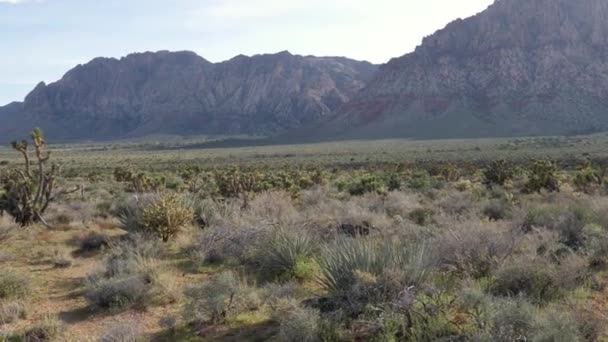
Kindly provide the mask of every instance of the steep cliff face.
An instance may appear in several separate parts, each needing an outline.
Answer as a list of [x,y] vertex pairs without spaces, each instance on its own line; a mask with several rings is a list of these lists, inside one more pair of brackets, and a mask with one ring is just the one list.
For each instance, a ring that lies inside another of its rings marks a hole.
[[26,98],[24,103],[12,105],[11,113],[19,112],[19,119],[7,114],[0,116],[0,134],[23,133],[33,125],[40,126],[47,131],[49,136],[64,139],[102,139],[164,133],[177,134],[267,134],[298,127],[324,117],[345,103],[368,82],[377,68],[372,64],[340,58],[324,58],[295,56],[287,52],[249,57],[241,56],[225,62],[214,64],[191,52],[160,52],[154,53],[133,54],[121,59],[99,58],[70,70],[60,81],[47,85],[41,82]]
[[608,129],[608,0],[498,0],[485,11],[471,18],[454,21],[445,28],[426,38],[413,53],[392,60],[381,68],[376,76],[361,94],[341,111],[336,122],[355,122],[352,135],[389,135],[441,137],[534,134],[564,134]]

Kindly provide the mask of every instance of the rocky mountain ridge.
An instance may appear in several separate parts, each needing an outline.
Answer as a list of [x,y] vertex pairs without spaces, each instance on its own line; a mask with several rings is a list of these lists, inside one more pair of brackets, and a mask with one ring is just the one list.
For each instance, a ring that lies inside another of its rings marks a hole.
[[341,111],[332,126],[351,125],[350,135],[356,136],[471,137],[504,135],[571,134],[608,130],[608,0],[498,0],[486,10],[470,18],[455,21],[425,39],[414,52],[393,60],[382,66],[374,78],[362,92]]
[[325,117],[351,99],[371,78],[377,67],[369,63],[334,57],[297,56],[287,52],[249,57],[239,56],[221,63],[212,63],[192,52],[162,52],[132,54],[121,59],[97,58],[84,65],[80,65],[66,73],[62,79],[50,84],[40,83],[23,101],[0,109],[0,135],[21,136],[30,126],[40,126],[52,137],[60,139],[105,139],[142,136],[150,134],[270,134],[300,127]]

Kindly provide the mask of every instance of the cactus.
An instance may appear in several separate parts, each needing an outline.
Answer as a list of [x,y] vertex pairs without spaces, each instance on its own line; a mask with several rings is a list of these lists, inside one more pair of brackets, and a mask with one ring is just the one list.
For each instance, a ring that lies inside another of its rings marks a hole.
[[243,202],[241,207],[245,209],[249,207],[250,198],[255,192],[259,192],[261,189],[261,176],[258,172],[252,171],[248,172],[244,172],[238,169],[233,169],[225,173],[216,173],[216,181],[221,195],[225,197],[234,198],[241,198]]
[[183,228],[190,224],[194,216],[194,212],[191,207],[185,204],[182,198],[177,194],[169,193],[161,196],[158,200],[151,203],[143,209],[142,218],[142,225],[146,232],[156,234],[165,242],[178,233]]
[[573,183],[579,191],[581,191],[589,193],[598,188],[603,184],[603,180],[602,171],[593,167],[591,160],[585,158],[577,168],[577,170],[574,175]]
[[484,184],[489,187],[493,185],[497,185],[502,186],[513,178],[514,174],[514,169],[512,165],[504,160],[497,160],[492,163],[483,171],[484,179]]
[[10,169],[0,180],[3,192],[0,196],[0,212],[5,212],[12,216],[15,222],[22,226],[27,226],[37,222],[48,226],[43,216],[50,203],[62,195],[78,191],[80,187],[70,190],[55,190],[57,166],[53,164],[49,169],[46,165],[50,158],[50,151],[46,151],[46,143],[42,132],[39,128],[35,128],[31,135],[35,160],[33,162],[35,169],[31,168],[31,154],[30,146],[27,140],[13,142],[11,146],[23,156],[24,162],[23,169]]
[[544,189],[550,192],[559,192],[560,190],[559,181],[557,176],[558,170],[557,162],[546,160],[539,160],[534,162],[530,170],[528,183],[526,185],[526,190],[529,192],[539,192]]

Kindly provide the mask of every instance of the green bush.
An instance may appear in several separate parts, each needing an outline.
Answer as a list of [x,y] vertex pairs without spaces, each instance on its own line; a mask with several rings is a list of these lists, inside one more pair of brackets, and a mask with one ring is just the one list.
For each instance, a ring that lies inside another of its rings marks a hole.
[[570,312],[564,310],[560,310],[556,308],[550,308],[536,319],[535,324],[535,332],[532,340],[540,342],[556,342],[560,341],[564,342],[585,341],[590,341],[589,336],[585,336],[585,325],[581,325],[573,316]]
[[523,295],[536,303],[541,304],[557,298],[561,290],[556,281],[557,274],[554,266],[535,263],[531,263],[528,261],[512,261],[512,263],[505,266],[498,270],[493,284],[492,291],[495,295],[508,296],[506,297]]
[[409,213],[408,217],[412,221],[417,224],[421,226],[426,226],[433,223],[434,212],[435,211],[429,208],[418,208]]
[[574,205],[566,207],[558,206],[542,206],[529,209],[521,224],[522,229],[527,232],[531,231],[535,228],[546,228],[559,234],[561,242],[571,248],[577,249],[583,245],[585,240],[584,231],[585,226],[594,222],[595,213],[588,208],[582,205]]
[[512,206],[509,202],[501,199],[495,199],[488,202],[484,207],[482,211],[484,216],[491,220],[495,221],[502,220],[509,218],[511,214]]
[[530,168],[528,177],[529,177],[528,181],[525,187],[528,192],[539,192],[542,190],[546,190],[550,192],[560,191],[560,186],[558,176],[558,167],[556,162],[545,160],[537,160]]
[[347,185],[346,189],[350,195],[355,196],[359,196],[363,195],[367,193],[375,193],[382,194],[386,192],[386,188],[384,183],[382,179],[378,176],[373,174],[366,174],[361,176],[351,179]]
[[602,185],[603,181],[603,176],[601,171],[593,167],[590,160],[586,160],[579,166],[574,174],[573,179],[573,183],[576,188],[580,191],[590,193],[597,189]]
[[534,322],[537,315],[537,311],[534,306],[524,299],[520,298],[506,299],[497,302],[493,309],[491,327],[491,333],[490,340],[503,342],[518,341],[524,341],[531,340],[534,333]]
[[504,160],[498,160],[493,162],[483,171],[484,183],[488,186],[496,185],[501,186],[505,185],[509,181],[513,179],[515,173],[514,168],[512,164]]
[[434,181],[427,171],[416,171],[410,178],[407,183],[407,186],[411,189],[420,191],[427,190],[433,187],[435,182]]

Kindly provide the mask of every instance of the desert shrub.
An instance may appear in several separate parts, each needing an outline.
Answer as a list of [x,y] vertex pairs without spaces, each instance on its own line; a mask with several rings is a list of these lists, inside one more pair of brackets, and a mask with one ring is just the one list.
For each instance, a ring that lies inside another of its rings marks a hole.
[[433,210],[429,208],[419,208],[410,212],[408,216],[410,220],[419,225],[424,226],[428,225],[433,223],[434,210]]
[[122,275],[130,275],[143,273],[150,276],[158,269],[159,265],[158,261],[162,256],[165,250],[163,245],[157,240],[148,238],[146,235],[138,234],[133,234],[128,236],[120,241],[110,244],[110,248],[107,256],[104,261],[104,268],[102,274],[106,277],[114,277]]
[[590,336],[585,336],[588,332],[585,324],[581,325],[570,312],[553,307],[549,308],[535,320],[535,332],[533,336],[533,341],[546,342],[563,342],[588,341]]
[[51,263],[57,268],[65,268],[70,267],[74,264],[74,259],[65,251],[55,250],[52,257],[51,258]]
[[462,313],[466,314],[468,318],[474,326],[475,331],[480,331],[485,332],[489,324],[492,311],[492,297],[486,293],[478,286],[470,286],[464,285],[459,291],[456,296],[458,308]]
[[222,263],[220,262],[243,264],[259,264],[260,248],[266,245],[271,235],[272,229],[268,224],[258,224],[249,225],[233,224],[223,224],[209,228],[195,235],[194,242],[189,251],[193,259],[198,263]]
[[47,342],[55,341],[61,336],[65,329],[63,325],[56,316],[46,316],[41,320],[35,323],[29,328],[24,332],[24,341],[29,342]]
[[288,313],[281,318],[279,332],[278,336],[280,341],[289,342],[310,342],[319,341],[320,320],[320,316],[318,311],[309,308],[293,307]]
[[585,160],[577,169],[573,176],[572,182],[575,187],[580,191],[590,193],[597,189],[602,185],[603,181],[602,172],[599,170],[594,168],[590,160]]
[[0,325],[5,324],[9,324],[14,322],[20,319],[24,319],[27,317],[28,311],[23,303],[14,301],[0,303]]
[[188,321],[196,324],[211,323],[218,324],[239,314],[246,311],[256,309],[259,304],[259,298],[255,299],[256,295],[254,291],[242,282],[233,272],[228,271],[220,274],[215,278],[199,286],[191,287],[185,291],[186,299],[186,303],[184,309],[184,318]]
[[251,201],[245,214],[252,216],[254,220],[263,220],[283,224],[293,222],[298,216],[298,212],[294,205],[290,194],[283,191],[269,191],[267,192],[263,192],[255,196]]
[[146,297],[149,290],[148,281],[139,275],[125,277],[104,279],[98,279],[89,281],[85,295],[87,300],[94,308],[114,310],[128,307],[137,303],[142,303]]
[[459,192],[455,193],[448,193],[437,202],[437,206],[441,209],[441,211],[447,214],[458,217],[463,216],[469,212],[474,207],[473,198],[471,194],[467,192]]
[[514,166],[510,163],[504,160],[498,160],[493,162],[483,171],[484,183],[488,186],[497,185],[502,186],[513,178],[515,172]]
[[93,232],[83,237],[79,244],[79,251],[83,253],[88,252],[95,251],[108,246],[110,238],[107,235],[95,232]]
[[158,260],[163,252],[162,243],[155,239],[146,239],[143,235],[132,234],[127,239],[111,245],[108,255],[105,260],[103,269],[89,276],[86,281],[85,288],[85,297],[93,308],[104,309],[120,309],[134,305],[145,306],[167,303],[175,300],[173,285],[173,276],[164,269]]
[[298,301],[294,298],[306,297],[307,291],[300,286],[297,282],[291,281],[289,282],[283,282],[279,283],[275,282],[270,282],[264,285],[261,291],[261,296],[263,303],[269,306],[274,313],[279,317],[283,316],[283,309],[287,306],[294,301]]
[[110,201],[104,201],[97,203],[95,206],[95,216],[106,218],[111,214],[112,206],[112,202]]
[[69,225],[73,220],[73,219],[69,214],[65,213],[60,213],[54,217],[54,222],[59,225]]
[[388,191],[392,192],[401,189],[402,185],[402,181],[400,175],[396,173],[390,173],[387,177],[386,182],[386,186]]
[[169,315],[162,317],[159,321],[159,326],[163,329],[167,331],[171,334],[174,334],[176,330],[177,326],[177,318],[174,316]]
[[420,191],[427,190],[431,188],[436,185],[436,183],[427,171],[417,171],[408,179],[407,184],[408,188]]
[[31,293],[31,287],[29,278],[25,276],[20,274],[14,270],[6,268],[3,268],[0,272],[0,299],[21,298]]
[[192,222],[194,215],[193,210],[185,204],[184,200],[179,195],[172,193],[167,193],[150,202],[145,204],[140,208],[130,212],[126,212],[120,217],[124,228],[131,229],[135,228],[137,230],[156,235],[165,242],[175,235],[182,229]]
[[560,189],[559,181],[557,173],[558,173],[558,167],[556,161],[540,160],[533,163],[529,171],[528,177],[528,181],[525,188],[528,192],[539,192],[542,190],[546,190],[550,192],[559,191]]
[[512,232],[501,225],[469,221],[454,226],[439,236],[433,244],[439,255],[440,265],[447,270],[466,277],[480,278],[490,276],[504,260],[514,252],[518,237]]
[[454,182],[458,180],[460,178],[461,174],[460,170],[453,164],[452,163],[449,163],[441,165],[437,171],[437,175],[442,177],[441,178],[446,182]]
[[484,216],[491,220],[495,221],[502,220],[509,218],[511,214],[512,209],[512,205],[508,202],[504,200],[500,199],[493,199],[488,202],[483,208],[482,212]]
[[534,306],[522,298],[514,298],[497,301],[493,308],[491,330],[491,340],[505,342],[524,340],[530,340],[534,332],[534,323],[537,312]]
[[244,171],[236,168],[222,172],[215,172],[215,183],[218,188],[219,195],[226,198],[240,198],[242,201],[242,208],[248,208],[250,198],[254,193],[266,190],[262,181],[262,173],[255,171]]
[[568,207],[554,206],[546,206],[534,207],[528,210],[520,225],[524,231],[531,231],[532,229],[542,227],[557,232],[560,236],[562,242],[572,248],[577,248],[583,245],[584,241],[584,227],[594,221],[594,213],[588,208],[581,205],[573,205]]
[[265,254],[265,260],[264,265],[272,276],[288,279],[294,278],[300,280],[310,279],[314,272],[316,266],[313,257],[316,250],[316,244],[306,232],[296,232],[283,228],[277,230],[270,239],[266,248],[264,248]]
[[608,256],[608,236],[605,228],[597,224],[588,224],[583,227],[583,233],[585,241],[585,250],[589,253],[591,265],[596,266],[600,266],[605,264]]
[[388,193],[382,204],[387,215],[391,217],[400,216],[405,217],[409,213],[420,206],[419,204],[420,200],[416,194],[411,194],[399,191],[394,191]]
[[562,296],[565,291],[572,289],[583,282],[586,276],[586,261],[573,254],[568,257],[562,257],[560,264],[556,264],[547,258],[535,257],[524,257],[520,256],[509,259],[497,270],[492,286],[492,293],[503,296],[525,296],[531,301],[538,304],[544,304]]
[[107,330],[104,334],[99,337],[98,342],[132,342],[143,341],[140,331],[136,324],[133,322],[129,323],[123,323],[113,326]]
[[373,174],[365,174],[352,179],[346,184],[345,189],[350,195],[355,196],[359,196],[363,195],[367,193],[376,193],[381,194],[386,192],[385,185],[381,177]]

